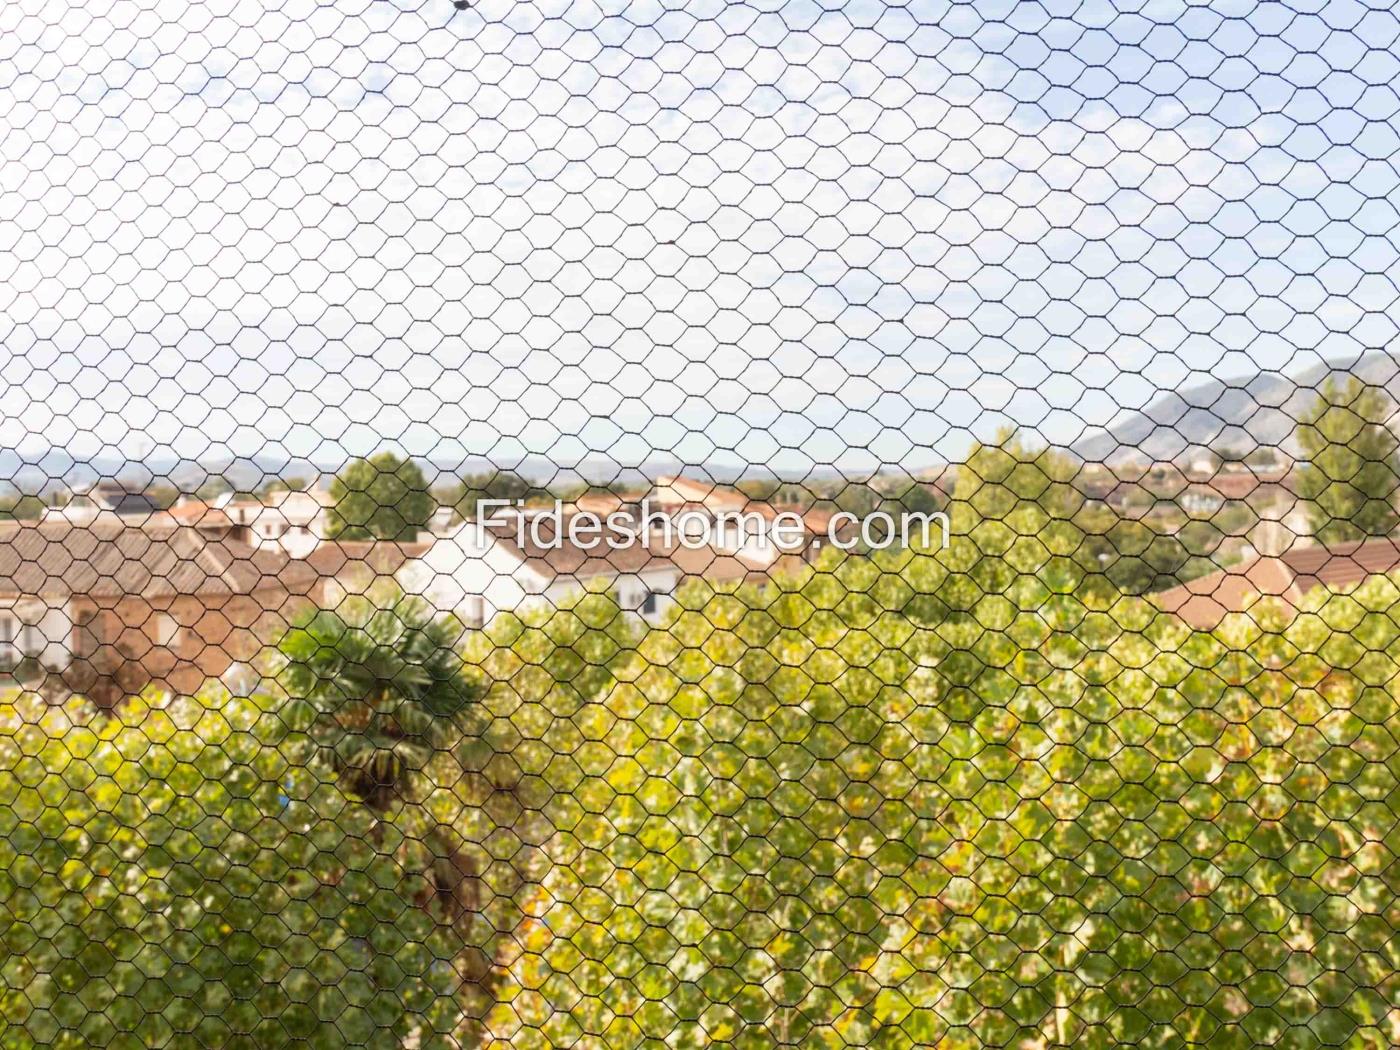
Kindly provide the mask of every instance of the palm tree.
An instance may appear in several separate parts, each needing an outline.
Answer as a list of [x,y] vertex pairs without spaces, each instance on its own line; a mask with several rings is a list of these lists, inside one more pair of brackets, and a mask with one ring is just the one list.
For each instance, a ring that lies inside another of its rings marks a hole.
[[287,662],[281,677],[290,697],[309,706],[311,736],[321,760],[332,768],[349,791],[379,813],[386,811],[395,799],[413,794],[419,778],[434,755],[457,746],[464,730],[464,717],[485,690],[457,652],[463,628],[453,616],[440,616],[424,599],[399,593],[383,604],[366,597],[352,597],[336,608],[318,610],[303,618],[285,634],[278,648]]
[[286,664],[280,676],[292,705],[305,705],[295,721],[307,726],[318,759],[335,772],[342,787],[379,816],[369,834],[376,849],[384,849],[395,799],[408,803],[408,819],[419,829],[394,840],[402,858],[416,844],[430,855],[425,887],[413,900],[429,913],[456,926],[468,942],[457,962],[458,973],[475,991],[469,998],[480,1003],[493,1003],[503,970],[488,943],[479,943],[482,890],[479,868],[472,856],[458,846],[451,828],[438,824],[421,803],[424,772],[434,756],[457,748],[466,732],[471,708],[485,693],[483,681],[460,656],[463,628],[455,616],[441,615],[424,599],[394,591],[388,598],[353,596],[334,609],[315,610],[296,622],[278,645]]

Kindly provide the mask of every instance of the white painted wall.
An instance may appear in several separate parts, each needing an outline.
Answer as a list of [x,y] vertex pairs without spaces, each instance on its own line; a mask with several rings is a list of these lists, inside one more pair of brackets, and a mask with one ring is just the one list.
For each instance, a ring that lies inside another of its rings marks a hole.
[[437,539],[421,557],[409,561],[396,575],[405,592],[421,595],[438,609],[456,611],[470,624],[488,621],[498,612],[518,609],[528,597],[545,594],[549,582],[525,566],[519,556],[500,545],[481,524],[468,521],[449,535]]
[[[557,607],[577,596],[590,581],[566,577],[549,578],[526,566],[518,555],[497,542],[485,527],[468,521],[451,534],[437,539],[424,555],[407,563],[396,576],[405,592],[421,595],[439,610],[457,612],[470,626],[488,622],[500,612],[520,610],[532,604],[547,603]],[[620,574],[607,584],[617,592],[620,607],[659,621],[674,602],[672,596],[682,577],[678,569],[664,568],[642,574]],[[656,595],[649,610],[645,609],[649,595]]]
[[67,602],[51,604],[39,599],[22,599],[0,604],[0,656],[6,664],[13,664],[26,657],[37,657],[45,667],[51,670],[61,670],[71,664],[74,625]]

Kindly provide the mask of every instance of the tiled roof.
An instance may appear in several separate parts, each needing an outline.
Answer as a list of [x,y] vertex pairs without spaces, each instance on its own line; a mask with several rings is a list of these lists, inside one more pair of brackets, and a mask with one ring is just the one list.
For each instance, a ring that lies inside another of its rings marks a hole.
[[[526,568],[548,581],[567,579],[581,582],[602,577],[668,572],[682,575],[724,580],[749,579],[758,568],[744,557],[709,545],[693,548],[674,542],[667,544],[664,538],[654,532],[630,545],[616,549],[609,547],[604,537],[592,548],[571,541],[566,530],[556,545],[552,528],[547,524],[539,530],[541,542],[537,542],[527,527],[523,546],[514,529],[498,529],[491,533],[498,545],[518,558]],[[766,566],[764,572],[775,571],[773,566]]]
[[213,536],[165,514],[143,522],[101,517],[87,524],[58,520],[0,523],[0,596],[62,598],[77,595],[106,598],[196,595],[213,597],[252,593],[273,585],[295,594],[307,594],[321,579],[357,571],[369,575],[389,575],[426,548],[424,544],[325,542],[305,558],[294,558],[276,544],[254,547],[229,535]]
[[1275,597],[1291,608],[1301,596],[1319,585],[1342,590],[1375,575],[1387,574],[1400,570],[1400,537],[1380,537],[1342,544],[1298,543],[1276,557],[1255,557],[1159,593],[1154,599],[1163,609],[1175,613],[1196,629],[1211,630],[1229,613],[1247,611],[1262,598]]

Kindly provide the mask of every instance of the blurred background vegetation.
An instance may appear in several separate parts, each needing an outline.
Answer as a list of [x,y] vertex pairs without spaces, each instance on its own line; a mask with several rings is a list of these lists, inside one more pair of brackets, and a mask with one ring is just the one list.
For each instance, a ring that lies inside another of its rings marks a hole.
[[1100,532],[1060,460],[1012,441],[976,451],[949,504],[954,534],[948,549],[826,555],[800,575],[728,587],[692,582],[669,622],[649,627],[597,592],[566,607],[502,616],[475,632],[398,593],[355,598],[298,622],[267,661],[254,695],[135,699],[110,714],[14,694],[0,711],[0,1046],[663,1048],[718,1047],[1391,1046],[1400,1041],[1400,864],[1397,581],[1379,576],[1349,594],[1315,591],[1296,613],[1265,605],[1198,633],[1126,588],[1115,567],[1138,562]]

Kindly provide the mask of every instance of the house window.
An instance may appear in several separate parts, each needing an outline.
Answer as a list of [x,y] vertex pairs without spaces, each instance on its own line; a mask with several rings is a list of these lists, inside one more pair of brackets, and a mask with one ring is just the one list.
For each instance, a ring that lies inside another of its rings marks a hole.
[[642,615],[647,616],[655,615],[658,610],[658,594],[648,590],[644,596],[640,608]]

